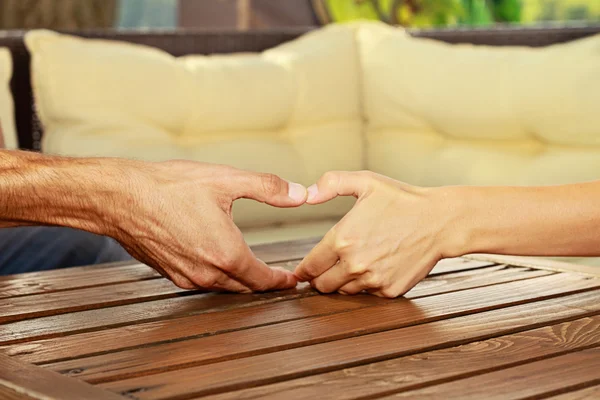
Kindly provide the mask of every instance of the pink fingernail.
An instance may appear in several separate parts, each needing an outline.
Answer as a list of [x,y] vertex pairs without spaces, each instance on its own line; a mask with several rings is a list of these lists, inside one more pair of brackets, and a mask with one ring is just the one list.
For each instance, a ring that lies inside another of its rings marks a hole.
[[307,190],[308,192],[308,197],[307,201],[314,201],[316,198],[318,194],[318,188],[316,184],[312,184],[314,185],[309,186]]
[[297,183],[292,182],[288,182],[288,196],[293,200],[296,202],[302,202],[305,200],[307,191],[305,187],[304,186]]

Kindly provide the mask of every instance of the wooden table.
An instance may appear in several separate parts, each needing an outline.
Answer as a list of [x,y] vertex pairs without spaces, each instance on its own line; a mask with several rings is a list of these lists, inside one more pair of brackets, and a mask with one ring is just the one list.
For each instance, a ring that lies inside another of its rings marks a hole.
[[[401,299],[391,300],[368,296],[319,295],[306,286],[285,292],[245,295],[187,292],[177,288],[142,264],[94,266],[0,278],[0,399],[219,399],[304,399],[479,398],[491,399],[526,398],[583,399],[600,398],[600,280],[593,268],[510,257],[476,256],[439,262],[429,277]],[[268,263],[292,267],[313,247],[313,240],[257,246],[254,253]]]

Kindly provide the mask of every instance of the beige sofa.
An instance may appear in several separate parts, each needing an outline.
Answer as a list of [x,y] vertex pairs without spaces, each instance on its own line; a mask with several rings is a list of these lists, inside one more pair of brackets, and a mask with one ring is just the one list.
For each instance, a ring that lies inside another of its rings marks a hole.
[[[405,31],[380,24],[368,23],[325,27],[259,54],[174,57],[162,51],[128,43],[84,39],[45,31],[31,31],[25,39],[32,56],[32,79],[38,112],[45,129],[43,148],[46,152],[71,155],[121,156],[152,160],[183,158],[230,164],[242,168],[276,173],[291,180],[311,185],[324,171],[369,169],[417,185],[475,184],[480,185],[502,184],[521,185],[566,183],[600,178],[600,52],[600,35],[542,48],[454,45],[408,35]],[[283,211],[245,200],[234,206],[234,217],[250,243],[323,235],[352,205],[352,199],[340,199],[325,205]]]

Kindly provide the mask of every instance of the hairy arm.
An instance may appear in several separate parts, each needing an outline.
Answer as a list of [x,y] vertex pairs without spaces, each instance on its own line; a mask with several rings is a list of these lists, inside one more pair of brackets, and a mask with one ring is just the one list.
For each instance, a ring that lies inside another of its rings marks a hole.
[[106,158],[78,159],[46,156],[34,153],[0,150],[0,227],[36,224],[66,226],[112,237],[119,241],[130,254],[155,269],[181,287],[191,289],[198,288],[242,292],[289,288],[295,286],[296,280],[292,272],[271,268],[256,258],[245,242],[231,215],[233,201],[240,198],[248,198],[279,207],[294,207],[305,203],[307,194],[304,186],[288,182],[274,175],[249,172],[226,166],[186,161],[172,161],[156,163]]
[[112,212],[123,208],[124,204],[118,204],[125,196],[126,180],[135,180],[135,174],[124,174],[123,168],[134,167],[136,162],[110,159],[75,159],[44,156],[36,153],[0,150],[0,227],[26,225],[49,225],[66,226],[85,230],[99,234],[109,234],[110,227],[114,225]]

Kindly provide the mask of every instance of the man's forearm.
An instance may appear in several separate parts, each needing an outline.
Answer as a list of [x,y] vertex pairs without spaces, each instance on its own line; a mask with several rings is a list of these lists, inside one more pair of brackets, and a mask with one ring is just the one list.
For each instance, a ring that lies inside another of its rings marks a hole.
[[115,210],[117,199],[121,199],[123,175],[125,172],[119,169],[118,163],[111,159],[77,159],[46,156],[34,153],[2,150],[0,156],[0,226],[37,225],[51,225],[66,226],[106,235],[108,229],[112,224],[107,214],[107,210]]
[[462,187],[446,188],[446,197],[450,199],[448,209],[453,208],[456,216],[451,231],[455,235],[454,244],[463,253],[486,253],[543,256],[600,256],[600,182],[540,187]]

